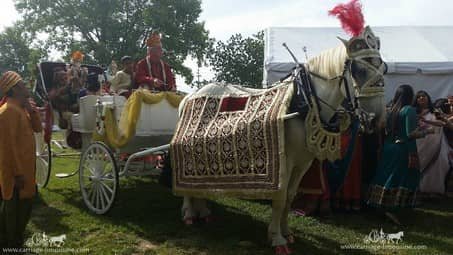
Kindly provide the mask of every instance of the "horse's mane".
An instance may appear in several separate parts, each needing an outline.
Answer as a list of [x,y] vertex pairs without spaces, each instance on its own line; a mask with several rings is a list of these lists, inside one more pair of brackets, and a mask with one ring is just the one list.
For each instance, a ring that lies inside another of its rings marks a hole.
[[344,45],[339,45],[338,47],[332,48],[324,51],[319,55],[310,59],[308,62],[309,70],[312,72],[328,79],[335,78],[343,73],[344,65],[347,55],[346,49]]

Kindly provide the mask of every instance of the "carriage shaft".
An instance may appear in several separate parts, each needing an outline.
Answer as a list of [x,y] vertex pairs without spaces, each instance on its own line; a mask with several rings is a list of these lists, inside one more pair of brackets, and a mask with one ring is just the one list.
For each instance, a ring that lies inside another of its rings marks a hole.
[[170,148],[170,144],[166,144],[158,147],[151,148],[138,152],[135,153],[129,156],[124,167],[123,171],[121,171],[120,175],[123,176],[127,176],[129,165],[137,158],[143,157],[149,155],[151,155],[157,152],[166,151],[168,151]]

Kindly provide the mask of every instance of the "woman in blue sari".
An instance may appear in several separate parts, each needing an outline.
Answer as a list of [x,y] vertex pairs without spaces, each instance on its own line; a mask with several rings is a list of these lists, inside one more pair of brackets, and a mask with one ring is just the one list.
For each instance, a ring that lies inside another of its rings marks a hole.
[[416,138],[424,137],[431,131],[427,130],[417,130],[417,116],[415,108],[411,107],[414,97],[414,93],[412,87],[408,85],[400,85],[396,92],[389,111],[387,115],[386,126],[386,135],[382,151],[382,155],[377,168],[376,175],[371,183],[368,204],[372,207],[383,209],[386,216],[390,218],[393,222],[399,225],[399,220],[390,211],[400,208],[414,207],[416,200],[416,193],[420,179],[416,142]]

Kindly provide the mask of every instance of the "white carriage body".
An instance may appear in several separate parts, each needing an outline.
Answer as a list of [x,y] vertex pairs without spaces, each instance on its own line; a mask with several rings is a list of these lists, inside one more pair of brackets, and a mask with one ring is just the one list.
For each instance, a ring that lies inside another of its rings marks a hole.
[[[178,120],[178,109],[170,105],[167,100],[163,100],[155,104],[148,104],[142,103],[140,115],[137,122],[135,136],[130,141],[121,151],[128,152],[135,152],[141,149],[169,143],[176,128]],[[116,119],[118,124],[121,118],[121,114],[125,114],[123,110],[127,101],[125,97],[116,95],[112,96],[101,96],[89,95],[80,99],[80,110],[79,114],[74,114],[71,121],[73,130],[82,133],[83,137],[83,148],[89,145],[92,133],[96,130],[96,106],[98,98],[105,107],[113,107]]]

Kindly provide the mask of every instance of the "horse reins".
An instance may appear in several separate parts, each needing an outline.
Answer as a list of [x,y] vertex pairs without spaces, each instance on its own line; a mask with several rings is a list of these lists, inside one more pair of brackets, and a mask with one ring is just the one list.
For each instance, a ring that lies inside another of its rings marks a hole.
[[[327,78],[320,75],[309,70],[309,74],[315,77],[325,81],[331,81],[339,79],[339,81],[338,85],[341,90],[342,85],[344,84],[346,94],[347,104],[348,106],[346,110],[350,112],[354,112],[358,107],[357,101],[358,99],[354,94],[354,99],[352,98],[349,86],[348,81],[346,78],[346,74],[347,70],[350,70],[351,63],[351,59],[347,59],[344,64],[343,74],[332,78]],[[315,101],[316,100],[321,102],[329,108],[334,111],[338,110],[324,100],[318,97],[315,92]],[[307,82],[311,83],[310,84],[309,88],[310,87],[312,87],[314,92],[316,91],[315,90],[310,81],[307,78]],[[318,103],[319,112],[321,112],[321,108],[319,102]]]

